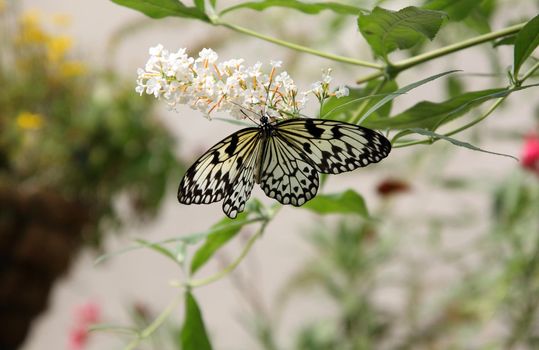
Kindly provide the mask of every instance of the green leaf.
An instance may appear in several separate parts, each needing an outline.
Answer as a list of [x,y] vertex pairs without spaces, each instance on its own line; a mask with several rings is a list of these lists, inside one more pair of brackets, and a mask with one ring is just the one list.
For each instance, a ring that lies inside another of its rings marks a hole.
[[363,125],[369,128],[380,129],[398,129],[421,128],[433,130],[442,125],[463,115],[472,108],[488,100],[505,96],[511,92],[503,87],[498,89],[491,89],[472,92],[468,92],[439,103],[424,101],[420,102],[403,112],[391,118],[379,119],[373,119],[366,121]]
[[448,14],[449,18],[454,21],[459,21],[465,18],[470,15],[473,10],[481,4],[483,0],[430,0],[426,2],[422,8],[432,10],[437,10],[442,11]]
[[183,5],[183,3],[178,0],[111,0],[113,2],[123,6],[137,10],[152,18],[161,18],[173,16],[177,17],[194,18],[209,22],[208,18],[203,11],[196,7],[190,7]]
[[450,97],[454,97],[460,95],[464,92],[464,86],[463,82],[459,76],[457,75],[453,75],[448,77],[446,81],[446,90],[449,98]]
[[419,128],[411,128],[407,129],[415,133],[431,137],[435,139],[441,139],[449,142],[457,146],[467,148],[476,151],[507,157],[512,158],[518,161],[518,158],[510,155],[499,153],[484,150],[469,143],[457,140],[448,136],[443,135],[435,133],[431,131]]
[[463,23],[470,28],[478,33],[482,34],[486,34],[492,31],[490,24],[490,18],[488,14],[484,13],[480,8],[475,8],[465,19],[464,17]]
[[[236,227],[240,228],[249,224],[265,220],[263,217],[254,217],[256,218],[239,220],[237,218],[232,222],[226,221],[224,225],[216,225],[208,230],[207,231],[195,233],[179,237],[170,238],[156,242],[150,242],[147,244],[156,245],[160,245],[174,243],[179,243],[189,245],[193,245],[198,243],[202,240],[210,235],[225,229],[232,229]],[[130,246],[111,253],[104,254],[98,257],[94,262],[95,265],[99,264],[108,259],[136,250],[147,247],[139,243],[134,246]],[[252,205],[256,203],[256,201],[252,200],[246,205]]]
[[362,196],[353,190],[350,189],[344,192],[333,194],[319,194],[313,199],[304,204],[302,208],[307,209],[319,214],[356,214],[367,219],[369,216],[368,211],[364,200]]
[[497,9],[499,0],[482,0],[479,5],[474,7],[466,17],[464,18],[463,23],[468,27],[478,33],[484,34],[488,33],[492,31],[490,24],[492,22],[492,18],[495,13],[497,13]]
[[205,0],[194,0],[194,3],[196,7],[200,12],[205,13]]
[[210,341],[208,337],[201,312],[195,299],[191,292],[187,291],[185,295],[185,320],[180,335],[181,348],[187,350],[191,349],[202,350],[211,350],[212,348]]
[[393,93],[383,98],[379,101],[362,115],[357,124],[361,124],[372,114],[377,111],[395,98],[412,90],[422,85],[439,78],[458,71],[456,70],[449,71],[437,74],[421,80],[405,86],[397,90]]
[[515,78],[518,78],[518,74],[521,67],[524,62],[533,52],[539,44],[539,15],[537,15],[526,24],[519,32],[515,40],[514,53],[514,72],[513,74]]
[[359,29],[373,50],[375,54],[386,59],[388,54],[397,49],[405,49],[410,48],[421,41],[426,37],[432,40],[437,33],[441,25],[446,14],[442,12],[429,10],[420,9],[415,7],[407,7],[396,12],[377,7],[370,14],[366,15],[360,14],[358,20]]
[[[356,115],[359,107],[363,104],[365,100],[368,100],[367,109],[371,107],[383,98],[394,92],[398,87],[395,80],[388,81],[379,92],[379,94],[371,95],[374,90],[381,82],[380,80],[373,80],[368,83],[366,87],[360,89],[354,88],[349,88],[349,95],[339,98],[331,97],[324,102],[320,115],[321,118],[345,121],[352,120],[352,117]],[[390,102],[376,112],[378,117],[387,117],[391,110],[391,104]]]
[[153,243],[142,239],[136,239],[135,241],[142,246],[151,249],[160,254],[172,260],[176,263],[179,263],[175,256],[170,250],[163,246],[157,243]]
[[493,43],[493,47],[496,47],[504,45],[514,45],[515,43],[516,35],[510,35],[512,36],[508,36],[496,41]]
[[295,0],[266,0],[264,1],[251,1],[238,4],[225,9],[220,12],[220,15],[243,8],[247,8],[259,11],[262,11],[271,7],[284,7],[297,10],[307,14],[317,14],[324,10],[329,10],[339,14],[356,16],[361,12],[366,10],[357,7],[336,2],[306,2]]
[[236,219],[231,219],[227,217],[224,218],[216,224],[212,226],[212,229],[219,228],[208,235],[203,245],[195,253],[191,262],[191,273],[193,274],[207,262],[219,248],[220,248],[239,233],[243,226],[234,225],[237,221],[235,220],[243,221],[247,216],[246,211],[238,215]]

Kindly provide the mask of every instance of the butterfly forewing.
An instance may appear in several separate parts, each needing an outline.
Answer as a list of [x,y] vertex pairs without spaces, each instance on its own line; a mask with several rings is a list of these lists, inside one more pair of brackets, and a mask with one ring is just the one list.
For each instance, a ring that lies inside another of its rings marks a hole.
[[212,147],[205,153],[188,169],[181,182],[178,191],[178,201],[185,204],[206,204],[222,200],[238,179],[239,174],[244,170],[245,162],[249,162],[259,145],[259,139],[260,135],[259,128],[247,128],[234,133]]
[[275,132],[291,146],[301,150],[304,157],[308,158],[318,171],[322,173],[335,174],[353,170],[359,167],[363,167],[369,164],[378,162],[389,154],[391,147],[390,142],[382,135],[372,130],[352,124],[331,120],[298,118],[287,120],[277,124]]
[[290,147],[283,139],[277,136],[272,136],[267,139],[262,157],[260,185],[265,194],[283,204],[291,204],[295,206],[301,206],[316,195],[319,183],[318,174],[312,164],[304,158],[301,150],[294,147]]

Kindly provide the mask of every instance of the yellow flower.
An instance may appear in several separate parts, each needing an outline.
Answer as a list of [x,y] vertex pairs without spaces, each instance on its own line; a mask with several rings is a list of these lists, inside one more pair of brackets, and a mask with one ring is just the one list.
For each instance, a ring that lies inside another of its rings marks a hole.
[[0,13],[1,13],[5,10],[7,6],[5,0],[0,0]]
[[40,24],[40,12],[33,10],[25,12],[21,17],[19,21],[20,21],[21,30],[18,38],[18,42],[22,44],[31,44],[42,43],[46,42],[49,38],[48,34],[43,30]]
[[64,58],[67,52],[72,46],[72,39],[67,36],[58,36],[56,37],[52,37],[46,42],[47,48],[47,56],[50,62],[58,62]]
[[42,115],[25,111],[23,111],[17,116],[16,121],[17,125],[22,129],[28,129],[26,130],[35,129],[39,129],[42,127],[44,119]]
[[84,75],[86,73],[87,69],[86,65],[82,62],[78,61],[68,61],[61,64],[60,71],[61,75],[65,77],[72,77]]
[[22,25],[39,25],[41,21],[41,15],[40,11],[33,9],[32,10],[28,10],[24,12],[21,16],[19,20]]

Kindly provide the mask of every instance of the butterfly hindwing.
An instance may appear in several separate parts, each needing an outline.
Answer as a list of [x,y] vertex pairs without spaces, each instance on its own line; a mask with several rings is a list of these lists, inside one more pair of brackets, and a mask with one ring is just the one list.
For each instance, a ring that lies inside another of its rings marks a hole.
[[[250,164],[252,156],[259,145],[260,132],[259,128],[247,128],[234,133],[212,147],[205,153],[188,169],[179,186],[178,193],[178,201],[185,204],[206,204],[219,201],[226,197],[230,198],[228,194],[234,183],[243,178],[239,176],[245,169],[245,163]],[[244,184],[244,180],[239,181]]]
[[259,159],[260,149],[262,145],[260,141],[260,135],[257,136],[256,145],[246,156],[244,164],[237,174],[236,178],[225,195],[222,208],[225,214],[231,218],[235,218],[237,214],[243,211],[247,200],[248,200],[255,182],[255,171],[256,167],[259,163]]
[[372,130],[353,124],[331,120],[295,118],[281,122],[276,125],[277,132],[290,146],[303,150],[303,155],[309,159],[318,171],[322,173],[335,174],[353,170],[379,161],[387,156],[391,149],[391,143],[382,135]]
[[302,154],[302,150],[290,146],[280,137],[276,135],[267,138],[262,157],[260,185],[265,194],[283,204],[291,204],[295,206],[301,206],[307,201],[313,198],[317,193],[319,182],[318,174],[314,167]]

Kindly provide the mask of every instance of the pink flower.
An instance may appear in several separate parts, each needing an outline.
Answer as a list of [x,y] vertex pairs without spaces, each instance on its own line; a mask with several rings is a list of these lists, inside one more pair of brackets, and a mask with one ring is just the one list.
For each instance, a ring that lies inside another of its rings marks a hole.
[[88,331],[86,326],[78,325],[71,329],[69,333],[68,344],[68,350],[80,350],[84,349],[88,339]]
[[89,327],[99,321],[100,317],[100,309],[99,305],[93,302],[88,302],[75,307],[74,313],[74,322],[69,332],[68,343],[68,350],[83,350],[88,341],[89,335]]
[[94,302],[87,302],[87,303],[79,305],[75,308],[75,317],[80,324],[85,324],[87,325],[95,323],[100,319],[100,308],[98,304]]
[[535,133],[531,133],[526,136],[521,158],[521,162],[523,167],[535,173],[539,176],[539,135]]

